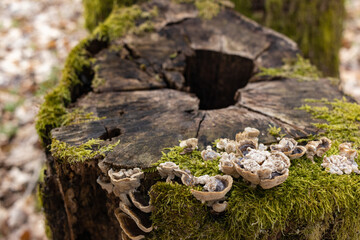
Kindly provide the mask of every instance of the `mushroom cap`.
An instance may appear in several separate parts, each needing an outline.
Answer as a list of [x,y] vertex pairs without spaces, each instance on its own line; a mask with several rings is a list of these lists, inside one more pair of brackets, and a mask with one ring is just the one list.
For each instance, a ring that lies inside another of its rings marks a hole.
[[241,132],[237,133],[235,137],[237,143],[238,142],[239,142],[246,139],[253,139],[257,141],[257,137],[259,136],[260,132],[258,129],[249,127],[246,127],[243,132]]
[[[142,221],[147,218],[139,215],[140,214],[136,212],[140,210],[137,210],[133,209],[127,205],[122,202],[119,203],[119,208],[131,218],[135,223],[138,228],[142,231],[146,233],[148,233],[152,231],[153,230],[153,226],[148,223],[151,226],[145,226],[145,223]],[[143,214],[144,216],[144,213]]]
[[219,170],[228,175],[230,175],[236,178],[238,178],[240,175],[236,172],[234,160],[235,160],[238,158],[232,153],[229,154],[225,152],[221,154],[223,155],[222,156],[219,161]]
[[127,237],[128,237],[132,240],[138,240],[143,239],[145,238],[144,234],[134,223],[134,222],[131,217],[130,217],[126,214],[122,212],[121,211],[120,209],[116,209],[115,211],[115,215],[120,225],[120,227],[123,231]]
[[108,183],[103,181],[101,178],[101,177],[100,175],[97,179],[97,183],[101,186],[102,189],[106,190],[109,195],[113,190],[113,186],[114,187],[112,183]]
[[225,147],[225,151],[228,153],[234,153],[236,152],[236,148],[237,144],[234,140],[230,140],[226,145]]
[[164,162],[166,163],[161,163],[157,168],[158,171],[161,177],[163,178],[167,177],[170,180],[174,178],[174,170],[180,169],[179,168],[179,166],[172,162]]
[[196,138],[190,138],[185,140],[184,140],[180,142],[179,146],[185,148],[190,148],[194,150],[197,148],[198,144],[198,139]]
[[273,177],[275,178],[269,179],[265,179],[261,181],[259,185],[264,189],[269,189],[281,184],[288,178],[289,174],[289,170],[287,168],[284,173],[281,175]]
[[352,161],[354,161],[357,157],[358,155],[357,150],[350,148],[352,147],[351,143],[343,143],[339,145],[339,155],[344,156],[348,159]]
[[303,156],[306,152],[306,147],[302,146],[296,146],[294,150],[292,151],[290,155],[289,154],[290,159],[297,159]]
[[260,183],[260,179],[256,172],[254,173],[250,171],[248,171],[241,167],[240,166],[239,164],[235,164],[235,168],[238,174],[244,178],[246,180],[256,185]]
[[211,161],[216,159],[220,157],[221,155],[215,151],[213,150],[212,150],[211,146],[207,146],[206,150],[203,150],[201,153],[201,155],[204,161]]
[[192,189],[191,190],[192,193],[195,198],[203,202],[208,201],[217,201],[223,199],[228,191],[230,191],[231,187],[232,187],[233,181],[232,177],[228,175],[222,175],[224,176],[218,175],[217,175],[213,177],[219,180],[223,183],[225,188],[221,191],[215,192],[210,192],[200,191]]
[[226,138],[220,138],[216,145],[217,148],[221,150],[225,150],[225,148],[227,144],[230,140]]
[[222,203],[217,202],[212,205],[212,207],[214,211],[219,213],[225,211],[228,205],[229,204],[225,201]]
[[257,140],[251,139],[245,139],[240,141],[237,146],[237,154],[244,156],[249,152],[248,148],[252,149],[256,149],[258,148],[258,144]]
[[126,193],[130,191],[134,190],[140,186],[140,179],[144,178],[144,173],[137,170],[133,172],[135,172],[135,173],[128,177],[126,177],[126,174],[119,174],[123,169],[118,172],[113,172],[115,171],[111,168],[108,172],[111,182],[114,186],[114,191],[116,190],[117,192],[122,193]]
[[297,141],[295,139],[291,138],[282,138],[278,144],[275,144],[270,146],[271,151],[280,151],[287,155],[290,155],[297,145]]
[[153,211],[153,206],[149,205],[151,204],[149,203],[146,205],[144,205],[134,192],[130,192],[129,195],[130,198],[135,207],[136,207],[140,210],[145,213],[149,213]]
[[331,148],[331,140],[327,139],[329,138],[323,137],[322,137],[319,142],[320,142],[318,146],[317,145],[316,154],[318,157],[322,157],[325,153],[326,152]]

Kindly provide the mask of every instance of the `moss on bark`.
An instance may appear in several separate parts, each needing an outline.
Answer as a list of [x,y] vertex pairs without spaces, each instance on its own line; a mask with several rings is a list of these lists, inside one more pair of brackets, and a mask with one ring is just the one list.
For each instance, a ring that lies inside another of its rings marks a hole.
[[[330,0],[326,1],[320,0],[307,1],[301,0],[231,0],[235,5],[236,10],[260,23],[284,34],[291,38],[297,42],[304,56],[310,59],[325,75],[336,77],[339,75],[339,50],[341,46],[341,42],[343,22],[345,14],[344,4],[345,0]],[[97,0],[84,0],[84,7],[85,11],[84,15],[87,29],[91,31],[108,16],[115,5],[121,6],[133,4],[140,1],[132,0],[107,0],[103,1]],[[206,18],[210,18],[215,15],[219,10],[215,0],[196,0],[195,3],[199,10],[206,9],[200,13]],[[195,0],[175,0],[178,1],[190,2]]]
[[304,56],[309,58],[325,75],[337,77],[339,73],[338,67],[339,65],[339,50],[341,46],[341,42],[343,22],[345,15],[344,0],[330,0],[326,1],[318,0],[309,1],[299,0],[233,0],[236,10],[259,22],[284,34],[296,41],[301,49]]
[[[190,187],[175,184],[163,183],[158,183],[151,188],[151,201],[155,208],[152,217],[154,225],[158,227],[153,234],[158,239],[170,239],[174,233],[177,239],[335,239],[359,239],[360,210],[356,207],[360,204],[360,176],[355,174],[341,176],[328,173],[320,165],[323,158],[315,157],[315,165],[304,156],[300,159],[292,160],[289,177],[282,185],[267,190],[252,187],[246,183],[241,178],[235,179],[232,189],[227,195],[228,207],[224,214],[210,214],[210,209],[206,210],[206,206],[195,199],[190,193]],[[347,141],[351,141],[356,149],[360,146],[359,120],[360,105],[343,100],[325,101],[310,101],[312,105],[304,105],[301,109],[308,111],[317,119],[325,119],[327,123],[313,123],[317,127],[324,130],[317,138],[324,135],[332,140],[333,145],[326,155],[338,154],[338,144]],[[218,160],[210,163],[203,161],[198,150],[184,155],[179,154],[184,150],[180,146],[169,149],[159,162],[172,161],[178,164],[181,168],[190,170],[196,176],[207,174],[212,175],[221,174],[217,168]],[[174,231],[178,223],[187,231]],[[190,223],[197,223],[194,225],[186,226]]]

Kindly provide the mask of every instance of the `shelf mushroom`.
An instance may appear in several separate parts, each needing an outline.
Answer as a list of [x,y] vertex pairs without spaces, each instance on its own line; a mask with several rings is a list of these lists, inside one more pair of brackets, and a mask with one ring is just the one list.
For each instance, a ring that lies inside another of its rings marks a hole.
[[228,175],[222,175],[211,176],[205,175],[197,178],[197,184],[204,184],[204,191],[200,191],[192,189],[191,188],[191,192],[196,199],[204,203],[206,202],[208,206],[212,207],[215,212],[221,212],[225,210],[227,205],[227,202],[220,203],[220,201],[224,201],[226,193],[230,191],[231,187],[232,187],[233,181],[232,177]]

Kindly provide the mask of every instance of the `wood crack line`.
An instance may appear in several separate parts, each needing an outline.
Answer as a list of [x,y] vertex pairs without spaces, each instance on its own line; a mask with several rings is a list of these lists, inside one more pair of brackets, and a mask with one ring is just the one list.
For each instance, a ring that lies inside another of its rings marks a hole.
[[[236,105],[244,108],[255,113],[257,113],[266,117],[267,117],[276,122],[279,122],[282,126],[283,124],[288,125],[304,134],[304,135],[308,135],[308,133],[302,129],[293,124],[287,122],[277,117],[272,116],[263,112],[259,111],[244,105],[240,103],[237,103]],[[290,135],[294,137],[297,137],[295,136],[285,128],[285,131]]]
[[195,138],[198,138],[199,133],[201,126],[202,122],[205,120],[206,114],[206,113],[204,113],[201,120],[200,119],[196,134]]

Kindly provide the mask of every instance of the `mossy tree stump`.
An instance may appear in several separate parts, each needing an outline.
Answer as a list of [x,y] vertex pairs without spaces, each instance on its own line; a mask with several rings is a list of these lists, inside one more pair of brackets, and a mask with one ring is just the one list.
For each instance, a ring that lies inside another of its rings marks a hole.
[[[39,121],[44,121],[38,131],[43,134],[50,133],[51,142],[43,135],[45,144],[52,149],[47,155],[47,168],[41,190],[46,218],[54,239],[121,239],[121,228],[114,214],[119,204],[119,199],[103,190],[97,182],[98,177],[103,175],[98,165],[101,160],[106,167],[116,169],[140,167],[147,170],[162,157],[161,150],[178,144],[179,140],[195,137],[199,139],[200,147],[204,147],[219,137],[234,138],[235,134],[249,126],[257,128],[261,131],[260,142],[267,143],[275,142],[276,138],[268,133],[269,125],[282,128],[286,135],[299,139],[318,133],[309,114],[296,109],[304,104],[305,98],[342,98],[343,94],[325,79],[300,83],[297,79],[275,79],[268,77],[254,77],[261,67],[281,67],[283,58],[295,58],[298,51],[296,44],[284,36],[257,24],[230,9],[217,4],[214,16],[206,19],[200,17],[202,10],[191,4],[157,0],[126,10],[121,10],[112,14],[133,14],[134,24],[115,20],[129,18],[125,16],[113,16],[76,50],[89,64],[66,66],[75,71],[78,83],[67,83],[68,79],[63,79],[64,86],[69,86],[70,101],[61,100],[61,109],[65,106],[69,116],[75,112],[80,113],[60,128],[51,129],[59,124],[40,118],[47,113],[45,108],[41,113]],[[180,237],[221,239],[241,237],[250,238],[234,231],[212,232],[204,226],[208,234],[195,236],[191,231]],[[278,229],[279,222],[274,222],[272,227],[263,230],[275,239],[295,233],[298,222],[285,224],[288,230]],[[156,173],[147,172],[140,188],[145,197],[152,184],[161,180]],[[170,238],[160,225],[150,236],[155,239]],[[225,222],[228,214],[220,215],[208,214],[216,226]],[[61,99],[62,95],[55,90],[47,99]],[[199,203],[193,211],[202,214],[206,208]],[[331,230],[333,226],[324,226],[323,234]],[[145,13],[156,12],[150,19]],[[114,35],[115,30],[126,34]],[[175,231],[177,226],[167,226]],[[315,219],[321,225],[322,218]],[[59,119],[66,119],[59,113]],[[186,200],[193,201],[190,195]],[[287,190],[280,188],[283,193]]]

